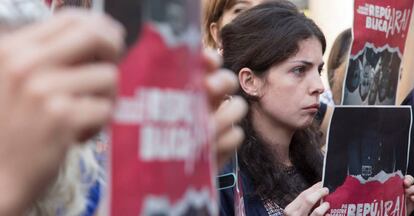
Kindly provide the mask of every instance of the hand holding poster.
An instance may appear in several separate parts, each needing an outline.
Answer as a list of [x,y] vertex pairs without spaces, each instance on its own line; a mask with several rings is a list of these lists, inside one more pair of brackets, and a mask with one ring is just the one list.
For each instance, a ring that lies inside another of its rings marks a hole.
[[332,118],[329,133],[329,140],[325,160],[323,179],[323,186],[329,188],[330,193],[325,199],[330,205],[330,215],[370,215],[374,216],[393,215],[405,215],[405,200],[403,182],[407,167],[411,125],[411,107],[344,107],[335,108]]
[[[129,52],[120,65],[121,75],[119,92],[120,96],[112,130],[111,197],[111,215],[214,215],[217,211],[210,153],[206,98],[203,91],[199,27],[199,1],[189,0],[154,0],[142,1],[143,5],[138,1],[124,1],[114,0],[107,2],[107,9],[128,28],[128,36]],[[145,21],[141,26],[140,20],[143,16]],[[139,42],[135,39],[139,33]]]
[[396,95],[399,78],[401,62],[404,54],[404,49],[411,17],[413,4],[413,0],[400,0],[396,1],[392,0],[377,1],[373,0],[355,0],[354,9],[354,25],[353,30],[354,40],[352,45],[346,78],[344,85],[343,99],[342,104],[347,105],[394,105],[396,100]]

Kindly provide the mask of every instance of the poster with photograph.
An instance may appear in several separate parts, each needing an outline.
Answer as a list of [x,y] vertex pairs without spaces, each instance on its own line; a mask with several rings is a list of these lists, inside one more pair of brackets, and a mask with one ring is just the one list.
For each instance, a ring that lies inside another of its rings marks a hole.
[[129,49],[128,53],[120,64],[120,80],[119,97],[111,133],[112,142],[111,149],[111,170],[110,215],[169,215],[173,216],[190,215],[216,215],[218,211],[215,184],[215,175],[210,148],[207,101],[203,86],[203,76],[199,16],[200,1],[190,0],[149,0],[143,1],[109,0],[106,4],[106,10],[125,25],[128,31],[127,38]]
[[354,0],[354,9],[353,42],[351,49],[346,78],[344,84],[342,105],[395,105],[396,100],[396,96],[402,59],[413,7],[413,0],[385,0],[381,1],[371,0]]
[[336,216],[359,215],[375,216],[396,215],[405,215],[405,202],[403,182],[407,167],[411,125],[412,118],[411,113],[411,107],[407,106],[396,107],[388,106],[369,107],[363,106],[340,106],[335,108],[331,121],[328,136],[327,152],[325,156],[323,178],[323,186],[329,188],[330,193],[324,200],[330,203],[329,213]]

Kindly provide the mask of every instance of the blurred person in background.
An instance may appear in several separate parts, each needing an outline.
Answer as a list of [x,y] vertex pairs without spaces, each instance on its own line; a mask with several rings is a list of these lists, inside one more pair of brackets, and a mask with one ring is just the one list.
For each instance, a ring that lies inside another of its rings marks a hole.
[[202,26],[203,33],[203,40],[204,46],[220,50],[221,48],[221,41],[220,36],[221,30],[224,26],[230,22],[237,16],[242,12],[252,7],[262,3],[267,0],[204,0],[203,5],[203,28]]
[[352,33],[350,28],[343,31],[338,35],[333,44],[330,53],[327,64],[327,68],[328,80],[332,93],[333,98],[335,105],[341,105],[343,87],[343,83],[346,71],[347,62],[352,41]]

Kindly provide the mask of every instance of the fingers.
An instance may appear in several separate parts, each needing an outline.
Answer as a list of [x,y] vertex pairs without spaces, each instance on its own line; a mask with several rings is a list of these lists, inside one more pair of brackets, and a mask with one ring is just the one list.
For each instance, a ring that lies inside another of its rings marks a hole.
[[23,28],[9,34],[6,34],[10,40],[23,42],[22,41],[26,40],[31,41],[35,41],[39,42],[44,41],[48,39],[62,31],[68,28],[73,22],[74,18],[79,18],[85,13],[83,12],[81,16],[79,10],[71,10],[70,13],[68,9],[68,12],[62,13],[59,14],[50,19],[46,19],[42,21],[36,22],[26,26]]
[[221,135],[217,141],[216,149],[217,155],[217,164],[220,170],[224,165],[225,165],[227,161],[234,153],[237,148],[242,142],[244,138],[244,133],[241,127],[237,126],[235,126],[230,129]]
[[[16,31],[5,37],[2,37],[0,42],[1,46],[0,54],[2,62],[6,63],[8,69],[19,72],[32,71],[37,68],[42,67],[62,65],[71,65],[88,61],[108,61],[112,62],[117,61],[124,47],[123,41],[124,31],[122,27],[114,21],[109,18],[102,15],[92,15],[88,13],[76,11],[68,13],[64,16],[56,16],[50,21],[26,27],[20,30]],[[19,55],[19,59],[14,57]]]
[[414,184],[414,180],[413,176],[409,175],[406,175],[404,179],[404,185],[406,188],[412,186]]
[[238,82],[237,78],[231,71],[222,69],[217,72],[208,75],[206,83],[206,87],[209,98],[210,103],[213,110],[220,105],[223,100],[224,100],[226,95],[229,95],[235,92],[238,88]]
[[244,138],[244,132],[240,126],[234,125],[237,123],[244,117],[247,112],[247,103],[239,96],[235,96],[230,99],[224,102],[220,107],[213,115],[213,119],[215,124],[216,144],[216,152],[218,165],[220,169],[225,163],[233,154],[235,150],[242,142]]
[[216,50],[207,48],[203,50],[204,59],[204,63],[207,70],[207,72],[213,72],[220,67],[222,63],[222,59],[220,55],[218,54]]
[[[304,191],[293,201],[285,208],[285,211],[286,215],[309,215],[309,214],[315,205],[325,196],[329,194],[329,190],[326,188],[321,188],[322,185],[320,181],[308,189]],[[314,214],[318,213],[323,212],[324,209],[326,209],[326,205],[325,205]]]
[[325,196],[329,194],[329,190],[326,188],[319,188],[321,189],[317,189],[317,190],[307,194],[306,195],[304,198],[305,204],[303,207],[304,207],[305,211],[309,212],[313,207],[319,201]]
[[239,96],[235,96],[230,99],[223,102],[225,96],[234,93],[238,87],[238,79],[231,71],[225,70],[215,70],[221,65],[221,60],[216,51],[211,51],[211,50],[204,53],[207,71],[212,73],[207,75],[206,84],[206,88],[211,108],[215,111],[213,115],[213,120],[215,128],[216,140],[216,153],[218,166],[220,169],[233,154],[236,148],[240,145],[244,138],[244,133],[241,127],[234,125],[237,123],[244,117],[247,112],[247,102]]
[[407,197],[407,210],[408,214],[412,214],[410,213],[413,212],[414,206],[413,208],[414,198],[414,178],[410,175],[406,175],[404,179],[405,196]]
[[325,215],[330,208],[330,206],[328,202],[324,202],[311,213],[311,216],[321,216]]
[[410,187],[410,188],[405,190],[405,194],[408,199],[409,197],[409,200],[413,202],[414,200],[414,187]]
[[71,116],[68,120],[70,126],[74,129],[75,133],[76,139],[81,141],[89,138],[94,135],[94,132],[98,132],[102,125],[105,125],[110,119],[111,114],[113,109],[113,104],[107,100],[99,98],[86,97],[73,100],[73,104],[77,104],[71,106],[70,111]]
[[42,42],[46,42],[54,38],[58,35],[63,35],[67,31],[74,30],[70,28],[80,24],[81,23],[90,23],[95,21],[90,17],[94,17],[105,23],[106,27],[113,28],[117,28],[124,32],[121,24],[105,15],[99,14],[91,14],[88,10],[74,9],[66,9],[61,11],[51,18],[40,22],[34,23],[23,28],[6,36],[12,40],[22,42],[25,40],[30,41]]
[[[107,18],[97,15],[89,16],[87,20],[85,19],[82,24],[76,25],[56,36],[60,38],[54,38],[49,40],[49,46],[40,50],[38,54],[40,59],[48,58],[53,62],[57,64],[70,64],[84,61],[85,59],[88,60],[95,58],[99,60],[110,61],[116,62],[123,49],[124,34],[122,29],[116,25],[112,24]],[[63,49],[66,52],[62,52]]]
[[111,64],[92,64],[69,68],[57,69],[50,69],[43,71],[43,73],[38,74],[30,79],[27,84],[32,92],[42,92],[45,94],[49,93],[58,94],[85,95],[89,95],[106,96],[114,99],[117,85],[117,70],[116,66]]
[[218,140],[218,146],[217,150],[221,153],[234,152],[234,151],[242,141],[244,138],[244,133],[241,127],[237,126],[235,126],[230,129],[221,135]]
[[406,175],[404,179],[405,195],[412,203],[414,200],[414,187],[413,182],[414,184],[414,178],[410,175]]
[[233,124],[237,123],[244,117],[247,112],[248,107],[247,104],[243,98],[239,96],[235,96],[230,99],[224,102],[220,108],[215,112],[213,117],[214,117],[216,132],[218,136],[219,136],[227,131]]

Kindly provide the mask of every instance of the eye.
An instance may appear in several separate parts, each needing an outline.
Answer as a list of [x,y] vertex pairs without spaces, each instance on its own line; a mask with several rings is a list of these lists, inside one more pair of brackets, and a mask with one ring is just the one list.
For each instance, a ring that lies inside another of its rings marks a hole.
[[234,13],[232,14],[238,14],[248,9],[248,6],[244,3],[236,3],[232,8],[232,10],[230,10]]
[[303,75],[306,70],[306,67],[304,66],[296,66],[298,67],[294,67],[291,71],[292,73],[299,76]]
[[234,8],[233,12],[234,14],[238,14],[246,10],[246,9],[241,7],[238,7]]

